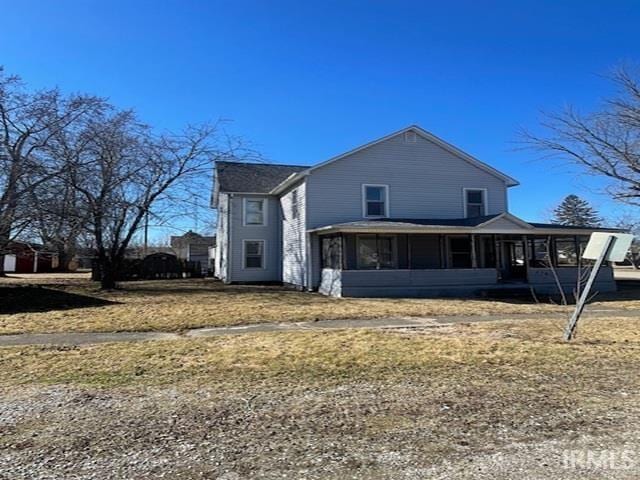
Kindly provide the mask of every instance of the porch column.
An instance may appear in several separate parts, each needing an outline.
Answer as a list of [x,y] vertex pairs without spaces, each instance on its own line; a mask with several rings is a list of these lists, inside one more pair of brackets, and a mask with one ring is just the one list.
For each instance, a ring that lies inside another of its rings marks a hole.
[[498,275],[498,280],[500,280],[502,275],[501,274],[501,269],[502,259],[501,261],[502,253],[501,244],[499,240],[498,241],[498,236],[494,234],[493,236],[493,240],[495,248],[495,263],[496,263],[495,267],[497,271]]
[[471,258],[472,268],[477,268],[478,266],[477,258],[477,254],[475,246],[476,245],[475,240],[476,240],[476,236],[472,234],[470,237],[471,237],[470,244],[471,242]]
[[528,276],[529,272],[530,262],[529,241],[528,242],[529,239],[525,234],[522,238],[523,242],[523,247],[524,251],[523,252],[524,256],[525,268],[525,279],[528,283],[529,279]]

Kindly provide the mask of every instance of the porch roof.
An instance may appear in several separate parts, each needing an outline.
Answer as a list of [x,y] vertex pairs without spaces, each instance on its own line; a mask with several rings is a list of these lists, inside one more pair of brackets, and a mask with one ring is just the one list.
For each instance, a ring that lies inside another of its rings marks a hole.
[[606,231],[615,232],[620,230],[607,228],[593,228],[557,225],[553,224],[529,223],[509,213],[500,214],[469,218],[441,219],[410,219],[394,218],[372,219],[328,225],[308,230],[309,233],[326,234],[341,232],[346,233],[434,233],[491,234],[542,235],[587,235],[596,231]]

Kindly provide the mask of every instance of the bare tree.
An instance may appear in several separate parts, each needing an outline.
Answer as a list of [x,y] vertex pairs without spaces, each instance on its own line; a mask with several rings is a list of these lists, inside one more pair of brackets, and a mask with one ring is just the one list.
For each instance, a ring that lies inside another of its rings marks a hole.
[[549,156],[574,163],[584,168],[588,173],[610,179],[607,191],[615,200],[638,206],[640,206],[640,73],[621,67],[611,77],[619,92],[617,96],[606,101],[600,110],[588,115],[582,115],[573,108],[569,107],[558,113],[546,114],[542,124],[544,133],[538,135],[525,130],[521,135],[525,144],[538,150]]
[[143,226],[144,217],[151,212],[157,218],[174,214],[172,208],[189,194],[200,177],[209,175],[215,159],[231,155],[223,141],[223,137],[217,125],[209,125],[188,128],[181,134],[165,134],[156,136],[149,127],[140,123],[133,112],[110,109],[96,115],[79,131],[59,136],[55,145],[67,166],[63,177],[79,195],[80,205],[75,214],[86,221],[85,227],[94,239],[102,289],[115,288],[118,272],[122,266],[127,248]]
[[31,237],[39,239],[48,251],[53,251],[57,253],[59,261],[59,270],[68,271],[69,267],[77,252],[87,221],[85,210],[81,208],[81,201],[78,191],[72,187],[71,183],[67,177],[68,172],[64,169],[58,176],[34,188],[29,203],[31,221],[26,233]]
[[54,136],[100,106],[101,101],[95,97],[82,95],[65,96],[55,89],[35,92],[28,92],[19,78],[5,74],[0,66],[0,273],[2,273],[5,249],[10,240],[26,228],[31,220],[34,209],[30,202],[34,190],[55,177],[59,172],[59,166],[48,153],[48,146]]

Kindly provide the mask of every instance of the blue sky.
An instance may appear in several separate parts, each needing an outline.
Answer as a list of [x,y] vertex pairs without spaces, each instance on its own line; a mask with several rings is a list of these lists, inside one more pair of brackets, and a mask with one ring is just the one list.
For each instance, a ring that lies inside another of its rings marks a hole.
[[135,108],[144,120],[158,127],[176,129],[186,124],[222,118],[233,120],[229,130],[250,140],[270,161],[311,165],[414,122],[522,182],[510,191],[511,212],[530,220],[546,220],[547,211],[571,192],[587,198],[606,215],[615,215],[621,209],[596,192],[597,182],[573,168],[539,161],[533,152],[514,149],[518,127],[535,128],[541,110],[555,110],[570,102],[586,112],[612,92],[605,76],[619,62],[640,62],[637,27],[640,23],[640,4],[636,1],[620,2],[562,1],[363,2],[347,1],[300,2],[262,1],[12,1],[0,0],[3,21],[0,31],[0,63],[35,87],[58,86],[67,91],[84,91],[108,97],[118,106]]

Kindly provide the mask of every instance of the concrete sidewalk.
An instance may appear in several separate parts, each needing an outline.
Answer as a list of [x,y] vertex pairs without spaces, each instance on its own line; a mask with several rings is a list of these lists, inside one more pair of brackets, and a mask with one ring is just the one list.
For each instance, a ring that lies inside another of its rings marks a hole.
[[[553,317],[562,320],[568,319],[568,314],[550,313],[548,314],[522,314],[473,316],[423,317],[396,317],[372,319],[359,319],[325,320],[311,322],[271,323],[224,327],[217,327],[190,329],[181,333],[159,332],[117,332],[49,333],[0,335],[0,346],[39,345],[70,345],[75,346],[116,342],[125,342],[171,340],[257,333],[315,330],[316,331],[338,329],[395,329],[418,328],[435,328],[455,324],[507,320],[521,320],[547,318]],[[640,310],[595,309],[584,312],[584,316],[589,318],[608,317],[630,317],[640,319]]]

